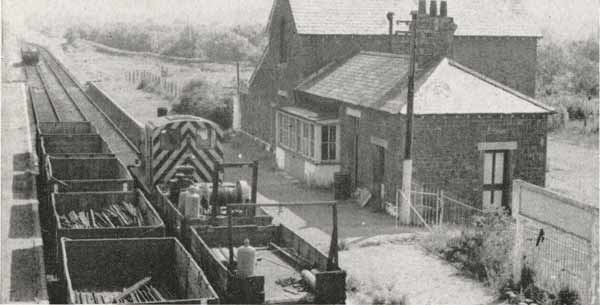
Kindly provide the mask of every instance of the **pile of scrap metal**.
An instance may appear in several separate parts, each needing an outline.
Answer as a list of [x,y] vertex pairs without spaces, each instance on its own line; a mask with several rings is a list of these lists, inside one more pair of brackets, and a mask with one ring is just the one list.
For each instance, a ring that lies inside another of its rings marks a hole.
[[84,229],[87,228],[107,228],[135,226],[142,226],[144,222],[141,213],[137,207],[130,203],[123,201],[118,204],[113,204],[99,211],[95,211],[91,208],[87,211],[79,211],[77,214],[75,211],[71,211],[66,215],[60,215],[59,217],[61,224],[64,228]]

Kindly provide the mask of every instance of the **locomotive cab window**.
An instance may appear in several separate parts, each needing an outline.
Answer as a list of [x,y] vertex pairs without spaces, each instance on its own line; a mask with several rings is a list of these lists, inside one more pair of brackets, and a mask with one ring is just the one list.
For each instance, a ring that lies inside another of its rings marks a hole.
[[185,144],[190,144],[198,149],[210,149],[214,147],[214,142],[215,138],[214,133],[211,129],[204,128],[195,130],[191,132],[187,131],[182,134],[181,130],[175,129],[165,129],[161,131],[160,138],[160,146],[162,150],[175,150]]
[[160,146],[162,150],[174,150],[178,147],[181,140],[180,134],[178,130],[172,129],[166,129],[161,131],[160,138]]
[[213,147],[214,141],[213,142],[214,137],[210,129],[200,129],[197,131],[196,138],[196,147],[200,149],[209,149]]

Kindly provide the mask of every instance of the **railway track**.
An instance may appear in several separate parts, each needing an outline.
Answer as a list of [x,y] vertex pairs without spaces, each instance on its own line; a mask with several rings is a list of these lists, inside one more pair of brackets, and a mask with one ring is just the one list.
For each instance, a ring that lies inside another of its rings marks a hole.
[[71,94],[67,89],[67,85],[60,79],[54,69],[50,68],[46,61],[40,61],[36,68],[39,76],[44,84],[56,111],[59,121],[64,122],[69,122],[86,121],[86,117],[82,113]]
[[107,143],[113,152],[124,164],[129,165],[135,164],[139,154],[137,147],[130,141],[116,125],[107,114],[102,111],[87,95],[84,90],[78,83],[57,60],[54,56],[42,47],[37,46],[40,52],[40,66],[43,66],[42,76],[50,74],[56,81],[47,85],[53,88],[60,88],[68,97],[73,107],[62,107],[57,104],[55,99],[51,93],[49,96],[61,122],[63,113],[70,119],[78,117],[77,121],[88,121],[92,123],[98,132]]
[[42,80],[39,74],[37,67],[33,66],[26,66],[24,70],[25,72],[29,88],[30,99],[33,106],[33,111],[36,122],[56,122],[60,121],[58,114]]

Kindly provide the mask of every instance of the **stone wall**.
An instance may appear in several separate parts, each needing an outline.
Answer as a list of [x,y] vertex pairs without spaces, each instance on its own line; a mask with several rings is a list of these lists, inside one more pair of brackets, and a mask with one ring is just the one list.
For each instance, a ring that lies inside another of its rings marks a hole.
[[[404,157],[404,147],[405,121],[404,116],[397,114],[392,114],[365,108],[350,107],[352,109],[359,110],[361,114],[358,130],[358,186],[373,190],[374,158],[378,144],[373,144],[382,140],[388,142],[384,152],[384,171],[385,201],[395,202],[395,190],[401,187],[402,173],[402,161]],[[355,174],[354,145],[354,118],[346,114],[347,107],[340,107],[341,156],[342,168],[351,174],[351,181],[354,181]]]
[[422,183],[449,191],[465,200],[477,205],[481,202],[483,178],[483,151],[478,150],[477,144],[481,142],[506,142],[513,141],[517,142],[517,149],[509,152],[510,166],[513,179],[521,179],[543,187],[545,183],[547,134],[547,116],[543,114],[519,115],[438,115],[416,116],[415,121],[413,154],[414,158],[414,170],[413,177]]

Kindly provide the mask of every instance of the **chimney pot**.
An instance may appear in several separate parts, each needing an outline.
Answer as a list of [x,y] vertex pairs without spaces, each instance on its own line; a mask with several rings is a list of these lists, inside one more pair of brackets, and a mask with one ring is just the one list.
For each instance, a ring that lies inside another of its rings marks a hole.
[[386,15],[387,20],[388,18],[389,28],[389,52],[392,53],[393,51],[393,29],[394,13],[392,12],[388,12]]
[[418,5],[418,14],[426,14],[426,0],[419,0]]
[[430,3],[430,16],[434,17],[437,16],[437,2],[436,0],[432,0]]
[[392,12],[388,12],[386,15],[386,17],[391,24],[393,21],[394,13]]
[[441,1],[440,4],[440,17],[446,17],[448,16],[447,9],[447,1]]

